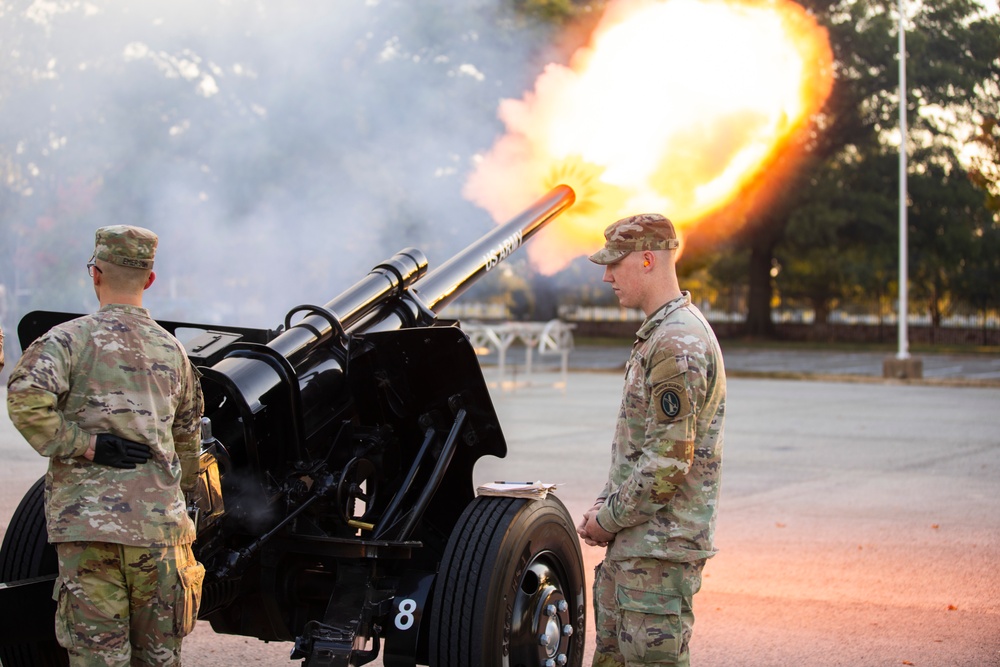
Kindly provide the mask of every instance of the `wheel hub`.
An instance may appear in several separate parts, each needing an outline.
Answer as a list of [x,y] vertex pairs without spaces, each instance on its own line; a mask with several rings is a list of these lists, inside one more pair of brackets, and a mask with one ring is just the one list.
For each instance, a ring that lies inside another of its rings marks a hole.
[[532,634],[535,641],[525,642],[512,641],[513,646],[524,646],[524,651],[512,656],[511,665],[523,665],[527,667],[560,667],[568,663],[570,643],[574,630],[569,603],[563,590],[565,585],[554,569],[545,559],[537,557],[527,569],[518,589],[512,632],[514,637]]
[[549,657],[554,657],[558,648],[560,638],[559,633],[560,629],[557,621],[553,619],[549,619],[546,625],[544,634],[541,637],[540,643],[544,646]]

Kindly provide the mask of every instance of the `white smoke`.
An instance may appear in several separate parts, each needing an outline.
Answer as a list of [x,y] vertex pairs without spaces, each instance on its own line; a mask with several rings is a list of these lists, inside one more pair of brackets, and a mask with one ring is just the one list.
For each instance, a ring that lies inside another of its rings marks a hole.
[[284,3],[219,0],[68,1],[0,2],[0,42],[6,50],[0,76],[0,168],[5,186],[0,196],[0,281],[8,295],[4,328],[9,332],[26,309],[92,311],[97,305],[84,270],[99,225],[129,223],[148,227],[160,234],[156,282],[145,298],[155,318],[262,327],[275,327],[291,307],[304,303],[323,304],[364,276],[371,267],[405,246],[420,247],[434,267],[493,227],[489,215],[461,197],[474,155],[488,148],[503,130],[495,115],[501,98],[520,96],[544,65],[538,55],[547,36],[505,10],[505,1],[312,0]]

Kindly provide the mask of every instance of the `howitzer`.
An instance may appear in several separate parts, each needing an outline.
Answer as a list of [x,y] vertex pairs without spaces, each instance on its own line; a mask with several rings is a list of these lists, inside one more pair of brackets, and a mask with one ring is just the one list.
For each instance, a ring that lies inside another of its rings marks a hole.
[[[438,318],[440,311],[574,201],[573,190],[560,185],[510,222],[489,233],[431,273],[422,251],[409,247],[376,266],[365,278],[324,306],[297,306],[276,331],[160,321],[168,330],[202,329],[185,347],[200,370],[206,402],[199,483],[188,501],[198,529],[194,552],[207,569],[200,615],[218,632],[293,643],[290,657],[310,666],[362,665],[381,655],[385,667],[421,664],[461,667],[496,665],[581,665],[584,644],[585,598],[581,551],[572,521],[562,503],[552,496],[541,500],[475,496],[472,468],[483,455],[506,456],[507,446],[474,350],[457,323]],[[14,512],[0,553],[0,608],[20,610],[17,618],[0,625],[0,659],[5,667],[65,664],[65,654],[53,638],[52,584],[57,569],[53,547],[46,542],[42,494],[43,480],[37,482]],[[62,313],[31,313],[17,329],[23,348],[52,325],[75,316]]]

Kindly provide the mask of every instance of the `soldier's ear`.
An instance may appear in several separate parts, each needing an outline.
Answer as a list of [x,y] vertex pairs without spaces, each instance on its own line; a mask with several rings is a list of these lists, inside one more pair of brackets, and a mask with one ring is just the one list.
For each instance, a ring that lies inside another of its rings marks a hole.
[[154,282],[156,277],[155,272],[151,270],[148,278],[143,288],[145,290],[149,288]]

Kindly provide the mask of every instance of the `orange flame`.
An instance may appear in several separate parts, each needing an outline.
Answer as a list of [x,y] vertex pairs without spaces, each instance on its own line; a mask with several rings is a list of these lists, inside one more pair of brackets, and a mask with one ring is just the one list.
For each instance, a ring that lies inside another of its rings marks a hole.
[[529,255],[542,273],[555,273],[579,255],[593,253],[603,242],[603,228],[620,217],[640,212],[663,212],[683,231],[728,203],[752,185],[758,189],[767,165],[788,149],[825,101],[832,87],[832,56],[826,31],[800,6],[788,0],[669,0],[665,2],[623,0],[610,4],[588,44],[572,56],[569,67],[550,63],[521,100],[502,100],[498,114],[508,131],[479,162],[463,193],[499,221],[507,221],[544,192],[563,182],[575,188],[578,202],[528,248]]

